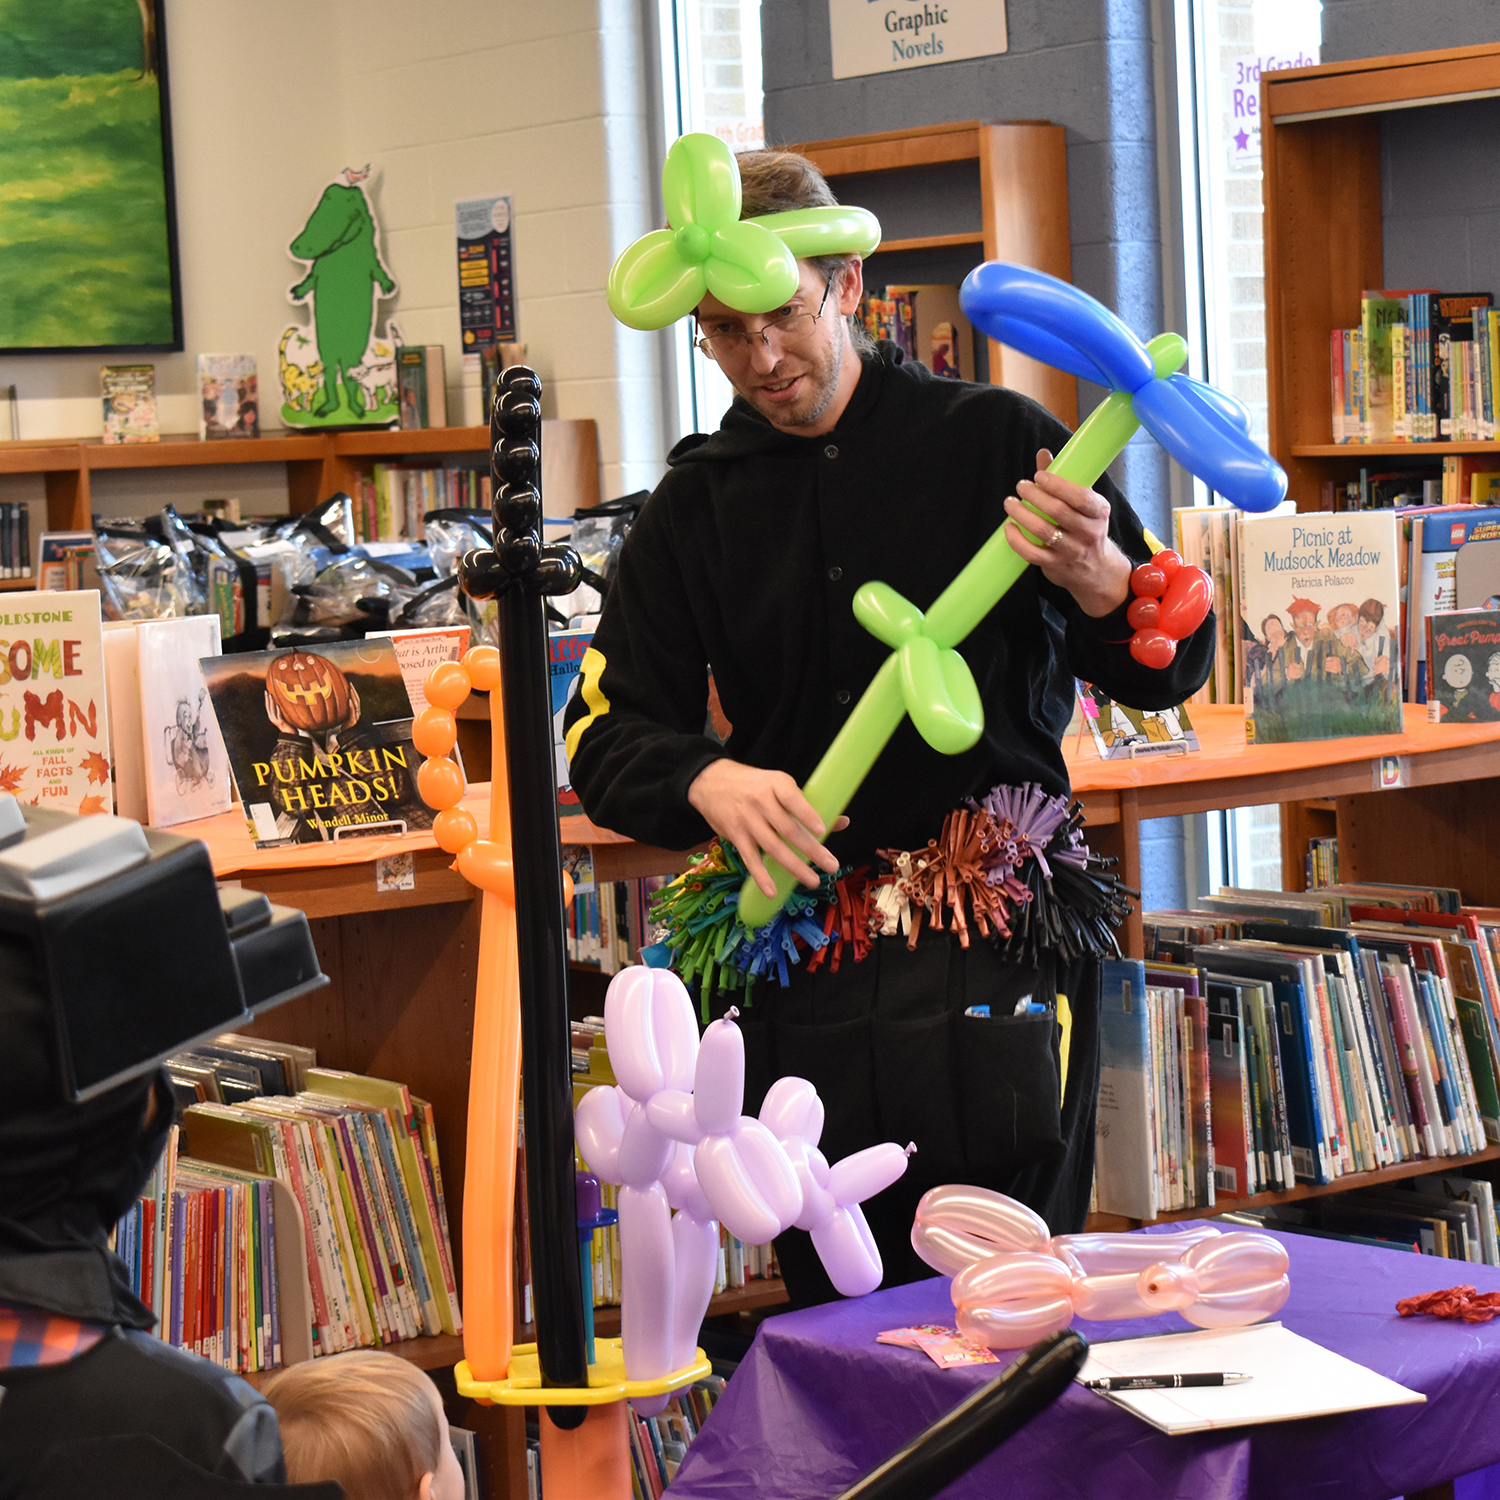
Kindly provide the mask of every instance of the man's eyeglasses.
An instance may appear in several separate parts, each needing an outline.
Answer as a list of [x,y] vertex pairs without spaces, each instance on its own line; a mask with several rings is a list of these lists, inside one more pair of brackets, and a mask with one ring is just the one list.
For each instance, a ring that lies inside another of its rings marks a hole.
[[823,314],[832,284],[831,279],[826,282],[823,296],[816,312],[794,312],[770,320],[759,329],[751,331],[737,330],[720,332],[699,337],[694,342],[705,355],[720,361],[742,357],[758,339],[769,348],[771,332],[775,332],[783,342],[799,340],[806,337]]

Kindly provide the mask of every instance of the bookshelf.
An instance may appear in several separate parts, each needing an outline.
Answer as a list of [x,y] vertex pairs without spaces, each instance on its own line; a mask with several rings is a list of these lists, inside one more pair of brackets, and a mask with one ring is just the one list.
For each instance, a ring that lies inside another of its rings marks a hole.
[[[433,455],[474,456],[476,467],[488,469],[489,432],[486,425],[405,431],[389,430],[304,433],[270,432],[257,438],[207,442],[192,436],[166,436],[155,444],[107,445],[96,439],[0,442],[0,474],[41,474],[44,479],[49,530],[87,529],[92,521],[90,474],[98,471],[138,468],[210,467],[224,464],[275,463],[285,464],[290,510],[298,514],[371,472],[375,463]],[[599,441],[595,420],[590,418],[543,420],[543,485],[551,514],[563,515],[599,503]],[[31,580],[5,580],[3,587],[27,586]]]
[[1324,480],[1345,483],[1368,458],[1434,461],[1447,454],[1500,452],[1500,442],[1333,445],[1329,390],[1329,332],[1359,323],[1361,289],[1385,286],[1382,135],[1395,112],[1490,99],[1500,92],[1500,46],[1488,45],[1353,61],[1266,73],[1261,81],[1262,140],[1270,450],[1289,474],[1289,492],[1301,510],[1317,509]]
[[[958,282],[983,260],[1015,261],[1072,280],[1064,128],[1044,121],[1018,121],[993,124],[969,121],[797,144],[790,148],[816,163],[840,200],[869,208],[880,219],[887,238],[865,263],[865,284]],[[1071,427],[1078,421],[1076,379],[990,340],[988,344],[988,379],[1034,397]]]

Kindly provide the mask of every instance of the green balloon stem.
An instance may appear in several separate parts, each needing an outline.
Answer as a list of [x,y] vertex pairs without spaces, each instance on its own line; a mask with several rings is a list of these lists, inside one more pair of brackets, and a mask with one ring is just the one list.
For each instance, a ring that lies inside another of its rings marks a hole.
[[[896,651],[878,671],[802,790],[827,830],[842,814],[906,714]],[[925,634],[941,647],[957,647],[997,604],[1028,566],[1011,547],[1002,523],[926,612]],[[1091,488],[1139,429],[1129,393],[1115,390],[1085,419],[1048,470],[1066,480]],[[799,882],[775,860],[766,856],[765,864],[775,883],[776,895],[768,898],[748,876],[742,887],[738,905],[739,922],[754,930],[772,920]],[[1186,358],[1186,346],[1177,334],[1162,334],[1147,345],[1159,378],[1174,373]]]

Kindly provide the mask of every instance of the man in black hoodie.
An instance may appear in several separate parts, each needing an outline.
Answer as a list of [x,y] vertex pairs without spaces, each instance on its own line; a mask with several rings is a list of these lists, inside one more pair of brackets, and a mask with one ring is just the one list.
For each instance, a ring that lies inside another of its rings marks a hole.
[[[572,782],[592,820],[645,842],[683,849],[713,834],[731,842],[769,895],[762,850],[811,886],[825,873],[873,862],[879,849],[922,850],[952,810],[1002,784],[1069,790],[1059,742],[1071,713],[1075,675],[1142,710],[1175,706],[1205,681],[1214,649],[1211,616],[1163,671],[1142,667],[1128,652],[1129,572],[1151,553],[1135,514],[1107,479],[1092,491],[1044,472],[1070,433],[1041,406],[1012,391],[935,377],[887,342],[872,348],[853,318],[863,291],[859,256],[797,261],[801,285],[784,308],[750,317],[707,295],[697,308],[700,350],[718,362],[738,394],[715,435],[685,437],[632,532],[565,723]],[[1097,1065],[1097,962],[1015,964],[987,943],[929,931],[911,948],[902,936],[880,936],[864,962],[791,969],[789,985],[759,984],[745,1017],[748,1110],[778,1075],[810,1077],[828,1108],[822,1147],[830,1161],[886,1138],[919,1146],[907,1177],[865,1207],[891,1283],[929,1274],[908,1246],[913,1207],[924,1188],[954,1179],[984,1184],[1031,1203],[1058,1233],[1081,1228],[1091,1185]],[[888,652],[850,612],[856,589],[879,579],[924,610],[1006,519],[1011,546],[1031,567],[960,647],[984,701],[984,736],[969,752],[940,757],[903,721],[834,830],[825,829],[799,790]],[[741,155],[742,218],[835,202],[812,164],[785,152]],[[793,1300],[807,1304],[833,1295],[804,1236],[792,1231],[777,1247]],[[731,731],[723,745],[703,734],[710,672]],[[1056,995],[1071,1002],[1070,1054],[1063,1077]]]

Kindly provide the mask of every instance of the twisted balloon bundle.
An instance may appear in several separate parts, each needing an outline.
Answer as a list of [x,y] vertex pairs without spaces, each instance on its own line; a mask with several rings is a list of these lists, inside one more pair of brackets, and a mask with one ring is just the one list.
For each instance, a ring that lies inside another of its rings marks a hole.
[[972,1186],[949,1185],[932,1189],[920,1200],[912,1230],[912,1246],[927,1264],[952,1278],[951,1294],[960,1331],[994,1349],[1023,1348],[1067,1326],[1075,1316],[1094,1321],[1128,1319],[1177,1310],[1188,1323],[1205,1328],[1244,1326],[1268,1317],[1282,1306],[1289,1293],[1286,1250],[1275,1238],[1255,1232],[1223,1233],[1207,1225],[1170,1234],[1081,1234],[1052,1237],[1045,1221],[1024,1205],[1000,1193]]
[[707,293],[742,313],[763,314],[784,306],[800,287],[796,259],[842,254],[871,254],[881,239],[879,223],[866,209],[842,206],[813,207],[741,220],[741,185],[735,158],[721,139],[704,133],[680,137],[668,151],[662,174],[662,194],[669,228],[647,234],[620,254],[610,272],[606,291],[610,308],[619,320],[634,329],[658,330],[693,312]]
[[[1178,373],[1188,350],[1178,334],[1161,334],[1144,346],[1118,318],[1087,294],[1053,277],[1025,267],[991,261],[971,272],[960,293],[964,310],[976,327],[1031,356],[1107,387],[1111,393],[1083,423],[1051,465],[1049,473],[1091,487],[1141,426],[1179,462],[1243,510],[1269,510],[1285,495],[1286,474],[1249,436],[1250,415],[1237,400]],[[1012,550],[1003,524],[925,613],[882,582],[867,584],[856,593],[854,611],[861,624],[893,649],[807,782],[802,792],[828,828],[844,810],[905,714],[924,737],[940,753],[959,754],[976,744],[983,729],[982,705],[969,666],[955,650],[1025,571],[1027,564]],[[769,899],[747,878],[738,908],[740,920],[754,929],[769,920],[791,891],[795,878],[768,859],[777,894]]]
[[578,1104],[574,1118],[578,1145],[588,1166],[606,1181],[621,1185],[622,1337],[627,1373],[632,1380],[651,1380],[691,1362],[696,1336],[713,1290],[720,1222],[746,1244],[766,1243],[792,1226],[808,1230],[835,1287],[846,1296],[860,1296],[878,1287],[884,1268],[859,1204],[903,1175],[908,1154],[896,1145],[875,1146],[830,1166],[817,1147],[823,1124],[823,1105],[807,1080],[783,1077],[768,1092],[758,1119],[743,1115],[744,1045],[732,1012],[699,1036],[687,990],[674,973],[635,965],[616,976],[605,997],[605,1041],[618,1086],[592,1088]]

